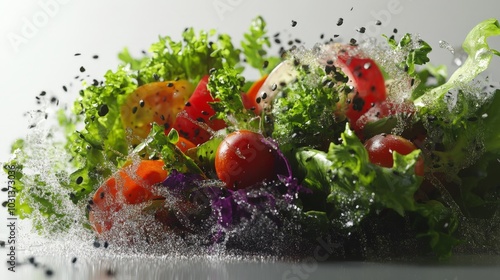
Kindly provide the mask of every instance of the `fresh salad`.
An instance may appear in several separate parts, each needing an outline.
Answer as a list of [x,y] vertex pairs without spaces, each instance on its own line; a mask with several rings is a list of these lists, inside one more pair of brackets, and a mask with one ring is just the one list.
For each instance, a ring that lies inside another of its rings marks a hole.
[[[430,45],[417,36],[409,34],[377,40],[338,42],[334,40],[320,43],[309,49],[298,43],[272,56],[272,43],[279,34],[268,35],[265,20],[257,16],[239,45],[235,45],[230,36],[212,31],[185,29],[179,42],[168,36],[159,38],[142,58],[133,57],[126,49],[118,55],[122,62],[116,71],[107,71],[103,81],[84,85],[70,112],[61,109],[57,115],[64,138],[53,142],[63,156],[51,164],[51,176],[26,167],[33,153],[28,142],[19,139],[13,146],[14,157],[8,165],[17,167],[17,216],[31,219],[35,228],[42,233],[66,232],[77,224],[109,243],[121,241],[123,245],[145,242],[158,244],[169,239],[184,240],[187,246],[222,246],[242,252],[289,255],[310,254],[319,242],[328,242],[331,259],[364,258],[373,251],[389,256],[405,254],[423,255],[432,254],[442,259],[462,250],[500,250],[500,241],[486,232],[500,232],[500,90],[482,74],[498,51],[489,47],[487,38],[500,35],[500,25],[496,19],[485,20],[472,29],[464,40],[463,48],[469,57],[448,79],[445,67],[429,64]],[[246,69],[254,68],[261,75],[255,80],[245,79]],[[70,209],[79,209],[78,218]]]

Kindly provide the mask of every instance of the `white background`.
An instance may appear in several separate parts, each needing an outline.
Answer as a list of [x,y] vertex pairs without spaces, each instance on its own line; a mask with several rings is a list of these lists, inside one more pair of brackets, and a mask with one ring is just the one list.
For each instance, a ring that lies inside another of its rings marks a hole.
[[[198,30],[212,28],[231,34],[237,41],[248,27],[250,20],[257,15],[263,15],[267,22],[270,35],[281,31],[283,41],[287,41],[288,35],[293,39],[297,37],[311,47],[324,32],[326,39],[338,33],[346,40],[361,36],[354,30],[365,25],[369,34],[380,38],[381,34],[392,34],[394,28],[398,29],[397,37],[406,32],[417,33],[433,47],[432,62],[450,64],[453,58],[449,51],[439,48],[438,40],[445,40],[453,47],[459,46],[467,33],[478,22],[491,17],[500,18],[500,2],[495,0],[483,1],[428,1],[392,0],[370,1],[366,0],[322,1],[291,0],[287,1],[255,0],[160,1],[150,0],[139,1],[119,0],[41,0],[37,1],[17,0],[0,0],[0,162],[5,162],[9,157],[10,144],[18,137],[24,137],[28,132],[28,119],[22,116],[28,111],[37,109],[35,98],[43,89],[49,96],[56,95],[71,101],[75,97],[81,83],[73,77],[81,74],[78,70],[83,65],[92,79],[101,77],[107,69],[115,69],[118,61],[116,54],[127,46],[132,53],[137,55],[157,39],[157,35],[170,35],[177,39],[185,27],[192,26]],[[497,58],[493,62],[491,73],[494,81],[499,81],[500,64]],[[5,240],[5,229],[1,225],[0,230],[0,240]],[[340,27],[335,24],[341,16],[345,23]],[[383,22],[379,28],[373,24],[378,18]],[[499,40],[494,39],[495,49],[500,49]],[[71,89],[67,94],[62,89],[63,84]],[[2,210],[0,225],[6,220]],[[291,27],[292,19],[298,22],[296,27]],[[90,57],[97,54],[100,58],[95,60]],[[82,56],[73,56],[79,52]],[[3,264],[0,269],[4,273]]]

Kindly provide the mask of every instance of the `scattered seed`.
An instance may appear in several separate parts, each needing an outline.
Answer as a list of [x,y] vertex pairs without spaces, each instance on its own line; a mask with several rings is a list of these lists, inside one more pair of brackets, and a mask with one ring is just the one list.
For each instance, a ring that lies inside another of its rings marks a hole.
[[104,104],[100,106],[98,113],[99,116],[102,117],[106,115],[109,111],[109,109],[107,105],[105,104]]
[[84,177],[80,176],[76,179],[76,183],[79,184],[81,184],[83,182],[83,178]]

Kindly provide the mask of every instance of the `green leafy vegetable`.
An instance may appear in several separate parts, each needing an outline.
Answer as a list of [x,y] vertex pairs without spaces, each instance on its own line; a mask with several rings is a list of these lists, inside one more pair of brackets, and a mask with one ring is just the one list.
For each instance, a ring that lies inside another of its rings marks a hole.
[[213,71],[209,80],[207,87],[217,100],[217,102],[210,103],[216,112],[216,118],[225,120],[227,124],[231,124],[239,129],[248,129],[252,127],[257,128],[259,123],[252,112],[245,109],[241,97],[242,91],[245,81],[244,77],[236,70],[232,68],[228,65],[224,65],[223,68]]
[[175,145],[179,140],[179,136],[176,130],[172,129],[166,136],[164,127],[157,124],[153,123],[151,130],[147,138],[132,151],[132,154],[138,154],[144,151],[150,159],[159,157],[162,158],[165,163],[165,168],[168,170],[176,170],[183,173],[202,174],[203,173],[196,163],[179,149]]
[[323,79],[326,75],[324,69],[315,67],[311,69],[300,67],[297,67],[298,73],[297,81],[287,86],[283,91],[283,95],[276,99],[273,105],[272,112],[274,124],[272,135],[280,143],[281,149],[286,151],[296,147],[308,146],[315,148],[326,149],[330,142],[335,142],[345,123],[335,118],[340,92],[344,89],[344,85],[331,83],[325,83]]
[[267,35],[266,24],[263,18],[259,16],[252,21],[249,32],[244,34],[244,39],[241,43],[242,49],[244,54],[246,58],[247,63],[254,68],[259,70],[261,75],[267,74],[282,60],[278,57],[272,56],[267,56],[268,52],[269,51],[265,50],[271,46],[269,38]]
[[428,54],[433,50],[430,45],[424,41],[419,39],[415,43],[415,39],[411,35],[407,33],[401,38],[399,42],[396,42],[394,38],[390,37],[388,40],[389,45],[396,51],[402,51],[408,53],[405,60],[403,67],[409,75],[413,76],[416,72],[416,65],[423,65],[429,62]]
[[[431,201],[424,204],[415,202],[414,195],[418,189],[422,179],[414,174],[415,165],[420,152],[417,150],[404,156],[394,152],[394,167],[386,168],[371,164],[366,149],[348,126],[342,135],[342,144],[331,144],[327,153],[309,148],[302,148],[297,151],[296,156],[300,170],[304,175],[303,184],[317,193],[322,193],[326,202],[326,208],[313,210],[325,211],[333,224],[338,228],[343,230],[355,228],[372,213],[378,213],[383,210],[390,209],[402,216],[412,213],[426,221],[425,231],[421,232],[422,236],[431,237],[431,247],[439,257],[448,257],[456,241],[451,235],[456,229],[457,219],[444,205],[436,201]],[[449,227],[440,227],[447,222]]]

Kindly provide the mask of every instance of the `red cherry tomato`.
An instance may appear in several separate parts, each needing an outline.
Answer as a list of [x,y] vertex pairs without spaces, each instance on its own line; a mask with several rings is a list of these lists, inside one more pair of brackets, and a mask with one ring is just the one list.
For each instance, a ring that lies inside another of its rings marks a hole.
[[159,196],[155,196],[152,191],[152,186],[156,184],[160,183],[166,179],[168,172],[163,169],[164,162],[160,160],[143,160],[136,164],[128,164],[114,174],[101,185],[95,193],[91,202],[91,210],[89,214],[89,220],[91,225],[98,234],[107,231],[111,228],[113,223],[112,214],[118,211],[126,204],[137,204],[157,199],[164,198]]
[[386,90],[384,78],[382,73],[375,62],[372,59],[349,54],[349,50],[340,50],[336,64],[349,79],[347,83],[348,85],[352,86],[352,92],[348,94],[346,116],[355,132],[359,130],[356,124],[357,120],[366,112],[376,104],[382,102],[386,99]]
[[263,142],[264,138],[261,134],[246,130],[239,130],[228,135],[219,146],[216,153],[215,162],[215,167],[218,178],[227,184],[225,185],[231,189],[240,189],[249,187],[266,179],[270,180],[276,178],[276,169],[275,165],[276,155],[276,151],[271,147]]
[[217,131],[227,126],[224,121],[219,119],[210,119],[215,115],[215,111],[209,103],[216,101],[208,90],[207,87],[209,76],[207,75],[202,78],[188,101],[185,105],[183,110],[178,114],[173,127],[178,131],[180,135],[196,145],[206,142],[212,135],[209,130],[213,130]]
[[182,80],[178,81],[156,82],[142,85],[129,95],[121,108],[120,115],[123,126],[127,129],[131,129],[132,133],[132,143],[137,144],[142,140],[146,138],[150,131],[152,122],[169,127],[172,126],[178,113],[181,111],[189,97],[193,91],[193,85],[186,81]]
[[[393,165],[393,152],[396,152],[402,155],[406,155],[417,149],[413,143],[406,139],[400,136],[388,134],[379,134],[367,140],[364,145],[368,152],[370,160],[373,163],[385,167],[391,168]],[[422,157],[420,157],[415,166],[415,174],[419,176],[424,176],[424,162]]]

